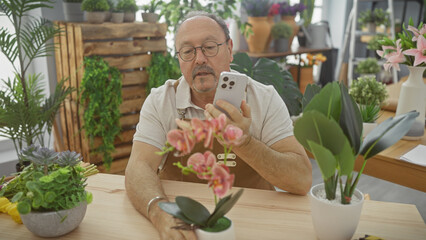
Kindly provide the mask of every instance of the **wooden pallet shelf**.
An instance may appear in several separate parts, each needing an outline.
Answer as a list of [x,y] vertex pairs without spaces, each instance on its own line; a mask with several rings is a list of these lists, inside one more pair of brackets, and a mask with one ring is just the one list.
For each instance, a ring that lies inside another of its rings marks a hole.
[[[112,155],[114,159],[109,173],[123,173],[130,155],[132,140],[136,125],[139,120],[139,112],[146,97],[145,87],[149,79],[146,68],[150,64],[152,52],[165,52],[167,49],[165,37],[167,30],[166,24],[156,24],[139,22],[118,24],[108,23],[99,24],[56,22],[64,33],[54,39],[57,46],[55,52],[57,75],[57,80],[66,79],[65,85],[78,89],[84,74],[84,68],[83,63],[84,57],[96,55],[100,56],[112,66],[116,67],[123,73],[122,84],[122,95],[123,101],[120,107],[122,132],[115,140],[116,151]],[[60,126],[55,130],[60,132],[59,137],[54,138],[57,151],[71,150],[81,153],[85,162],[102,164],[102,156],[93,154],[93,149],[101,144],[102,139],[98,138],[94,139],[94,148],[91,147],[83,129],[83,110],[80,105],[76,90],[65,101],[60,111]],[[100,167],[100,171],[106,171],[104,167]]]

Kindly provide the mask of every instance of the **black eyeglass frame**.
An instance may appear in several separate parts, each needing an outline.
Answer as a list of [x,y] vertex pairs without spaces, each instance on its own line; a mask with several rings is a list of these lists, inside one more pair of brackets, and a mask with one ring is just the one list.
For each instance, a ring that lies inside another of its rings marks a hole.
[[[177,56],[178,54],[179,56],[182,61],[189,62],[195,59],[195,58],[197,54],[197,48],[200,48],[205,57],[214,57],[218,54],[219,50],[219,47],[228,42],[229,39],[228,39],[221,43],[217,43],[214,41],[207,41],[203,43],[203,45],[196,47],[191,47],[193,48],[193,52],[194,54],[192,58],[187,60],[183,59],[180,53],[182,49],[183,48],[184,48],[187,46],[181,48],[180,51],[176,52]],[[206,42],[211,42],[216,44],[217,46],[217,50],[215,54],[210,56],[208,56],[205,54],[205,50],[203,48],[205,43],[208,43]],[[188,45],[187,47],[189,47]]]

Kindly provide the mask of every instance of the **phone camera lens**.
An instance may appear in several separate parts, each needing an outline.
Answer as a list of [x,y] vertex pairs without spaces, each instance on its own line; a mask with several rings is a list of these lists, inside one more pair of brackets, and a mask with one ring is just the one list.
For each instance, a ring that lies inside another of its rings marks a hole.
[[225,89],[227,86],[227,84],[222,84],[221,87]]
[[228,77],[224,77],[223,80],[223,81],[227,82],[225,81],[228,81]]
[[234,80],[233,82],[232,80],[229,84],[232,86],[235,84]]

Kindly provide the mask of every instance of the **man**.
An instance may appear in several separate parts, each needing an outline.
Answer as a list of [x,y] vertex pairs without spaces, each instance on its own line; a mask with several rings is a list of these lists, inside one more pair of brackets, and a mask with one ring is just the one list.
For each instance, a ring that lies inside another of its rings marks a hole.
[[[176,128],[175,119],[179,117],[184,118],[194,118],[217,117],[221,112],[212,105],[219,76],[222,71],[230,71],[230,64],[233,60],[232,49],[233,44],[224,21],[213,15],[197,12],[188,15],[178,29],[175,38],[175,45],[179,58],[180,67],[183,75],[179,82],[173,81],[168,81],[161,87],[153,90],[146,100],[142,108],[140,119],[134,139],[132,151],[126,170],[126,188],[128,196],[137,210],[151,221],[158,230],[162,239],[196,239],[193,231],[182,231],[171,228],[177,225],[176,220],[170,215],[161,210],[156,203],[160,201],[168,201],[156,171],[164,166],[161,156],[154,153],[160,151],[166,140],[166,135],[169,130]],[[306,195],[312,183],[311,165],[303,148],[293,136],[292,125],[287,109],[284,103],[274,89],[270,86],[265,86],[249,78],[246,97],[239,110],[226,101],[218,101],[217,105],[226,111],[229,116],[227,122],[241,128],[244,133],[244,140],[239,146],[234,146],[233,151],[241,160],[237,167],[241,165],[247,165],[253,172],[246,176],[247,180],[259,175],[258,180],[295,194]],[[235,173],[237,186],[238,178],[243,178],[231,168],[231,173]],[[167,158],[166,165],[171,162]]]

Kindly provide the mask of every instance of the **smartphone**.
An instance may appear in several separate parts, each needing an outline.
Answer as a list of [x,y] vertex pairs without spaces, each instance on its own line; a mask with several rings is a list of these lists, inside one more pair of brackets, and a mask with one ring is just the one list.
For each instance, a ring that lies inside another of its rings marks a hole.
[[246,87],[248,82],[248,77],[242,74],[233,72],[222,72],[220,75],[213,103],[216,108],[227,114],[225,110],[222,109],[216,105],[216,101],[220,99],[228,102],[235,106],[238,109],[240,109],[241,103],[245,96]]

